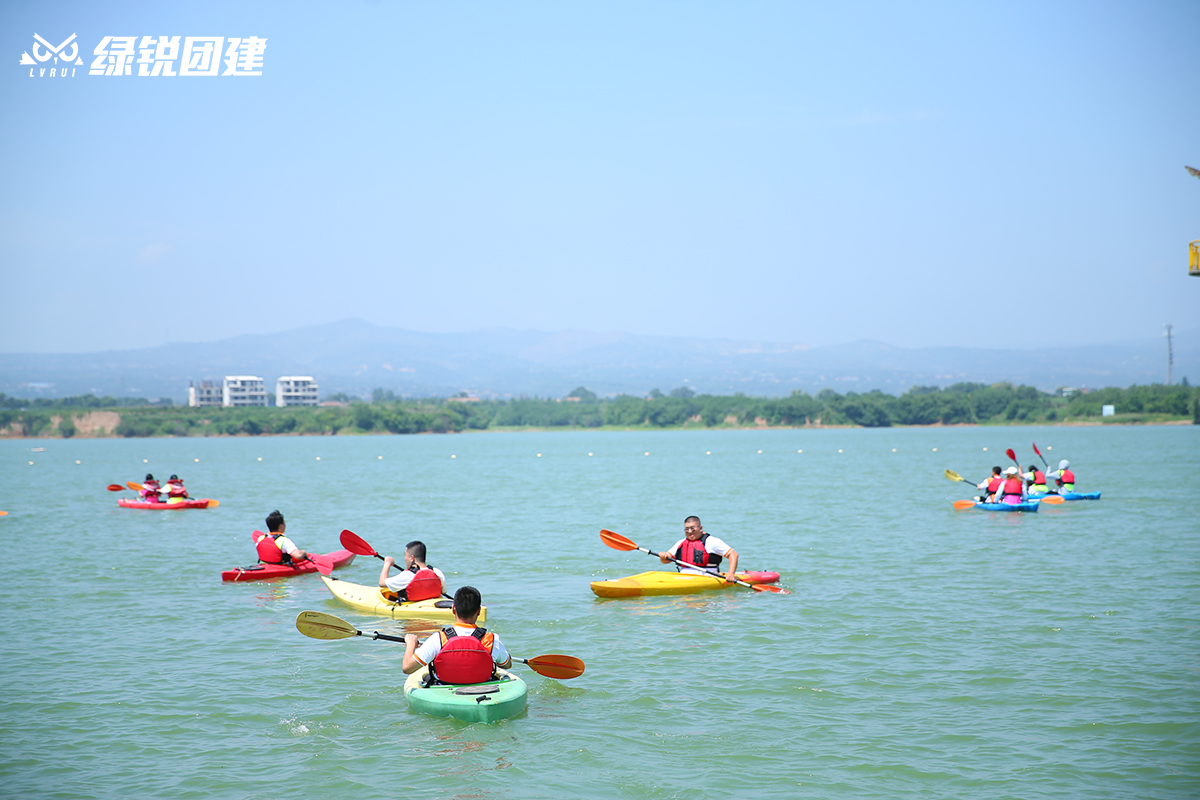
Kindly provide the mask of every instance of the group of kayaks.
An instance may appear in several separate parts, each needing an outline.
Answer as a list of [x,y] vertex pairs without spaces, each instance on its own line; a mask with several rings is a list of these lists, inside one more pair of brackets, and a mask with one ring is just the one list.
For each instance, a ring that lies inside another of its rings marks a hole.
[[1099,500],[1101,495],[1100,491],[1082,493],[1078,492],[1067,492],[1055,494],[1030,494],[1021,502],[1017,504],[977,502],[965,507],[989,511],[1008,512],[1037,512],[1042,502],[1056,497],[1061,501]]
[[[336,601],[357,611],[381,617],[453,622],[453,600],[443,597],[410,602],[397,599],[382,587],[363,585],[340,579],[328,573],[353,562],[356,555],[381,556],[351,531],[342,531],[343,548],[294,565],[260,564],[223,571],[222,581],[235,582],[288,577],[317,571]],[[528,691],[527,683],[513,671],[497,668],[492,680],[474,684],[431,684],[425,667],[408,676],[403,689],[413,711],[434,716],[451,717],[467,722],[493,722],[515,716],[525,709]],[[601,599],[686,594],[730,588],[735,585],[722,577],[655,570],[627,577],[591,582],[591,589]],[[344,621],[320,612],[304,611],[297,619],[297,628],[308,637],[326,639],[365,635]],[[568,656],[550,655],[528,660],[515,658],[547,677],[566,679],[582,674],[583,662]],[[788,592],[772,585],[780,579],[779,572],[749,571],[736,574],[737,582],[756,591]],[[618,549],[642,549],[612,531],[602,531],[602,540]],[[404,641],[396,637],[375,632],[371,638]],[[487,622],[487,606],[480,609],[478,623]]]

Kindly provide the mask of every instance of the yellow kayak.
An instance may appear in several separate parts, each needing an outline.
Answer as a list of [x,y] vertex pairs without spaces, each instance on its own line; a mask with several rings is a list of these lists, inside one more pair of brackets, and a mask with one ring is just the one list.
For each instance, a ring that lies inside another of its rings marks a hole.
[[[725,581],[723,577],[719,578],[703,575],[661,571],[651,571],[628,577],[591,582],[591,589],[597,596],[607,598],[689,594],[704,591],[729,588],[735,585]],[[739,579],[752,584],[764,584],[775,583],[780,577],[778,572],[751,571],[736,573]]]
[[[412,602],[395,602],[384,597],[381,589],[377,586],[365,586],[321,575],[321,578],[337,600],[355,609],[376,615],[394,618],[413,618],[437,620],[453,620],[452,601],[443,597]],[[478,622],[482,623],[486,621],[487,610],[485,605],[480,611]]]

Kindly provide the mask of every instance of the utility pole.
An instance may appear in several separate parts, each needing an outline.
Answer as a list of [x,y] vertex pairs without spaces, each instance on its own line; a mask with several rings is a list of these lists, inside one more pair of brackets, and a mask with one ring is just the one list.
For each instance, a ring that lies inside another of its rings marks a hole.
[[1166,382],[1168,386],[1172,383],[1173,354],[1172,343],[1172,335],[1173,325],[1169,323],[1165,325],[1164,337],[1167,339],[1167,377]]

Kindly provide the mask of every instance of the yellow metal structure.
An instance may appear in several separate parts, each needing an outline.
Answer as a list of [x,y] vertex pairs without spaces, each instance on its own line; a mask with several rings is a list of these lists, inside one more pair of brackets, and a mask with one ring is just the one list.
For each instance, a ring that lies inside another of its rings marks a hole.
[[1189,275],[1200,277],[1200,240],[1195,240],[1190,243],[1189,264]]

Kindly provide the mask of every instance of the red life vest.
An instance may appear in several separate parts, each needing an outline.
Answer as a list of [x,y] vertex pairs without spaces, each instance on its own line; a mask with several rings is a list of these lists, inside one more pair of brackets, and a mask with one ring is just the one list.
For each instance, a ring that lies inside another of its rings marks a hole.
[[993,476],[988,481],[987,491],[993,494],[999,489],[1003,481],[999,476]]
[[1073,472],[1067,468],[1059,472],[1059,476],[1056,480],[1057,485],[1061,486],[1065,484],[1075,484],[1075,477]]
[[166,487],[169,497],[188,497],[187,492],[182,482],[169,482]]
[[143,484],[142,489],[140,493],[143,498],[148,501],[157,501],[159,492],[160,485],[156,479]]
[[280,564],[285,563],[284,554],[275,541],[275,536],[269,533],[265,533],[256,530],[254,533],[254,539],[259,560],[264,563],[275,564]]
[[477,627],[470,636],[460,636],[452,626],[448,626],[439,632],[441,639],[441,649],[429,666],[431,672],[439,682],[453,684],[467,684],[484,682],[493,679],[495,672],[492,651],[494,636],[485,629]]
[[439,597],[442,592],[442,581],[431,568],[418,569],[415,564],[410,570],[414,573],[413,577],[406,587],[402,594],[404,600],[411,602]]
[[1045,485],[1045,477],[1044,473],[1035,469],[1033,473],[1033,479],[1032,483],[1035,485]]
[[1022,493],[1022,483],[1020,479],[1016,478],[1009,478],[1004,481],[1003,494],[1005,497],[1014,495],[1019,497]]
[[709,536],[706,532],[696,541],[685,539],[675,554],[676,559],[689,565],[714,570],[718,569],[722,560],[721,556],[706,551],[704,543]]

